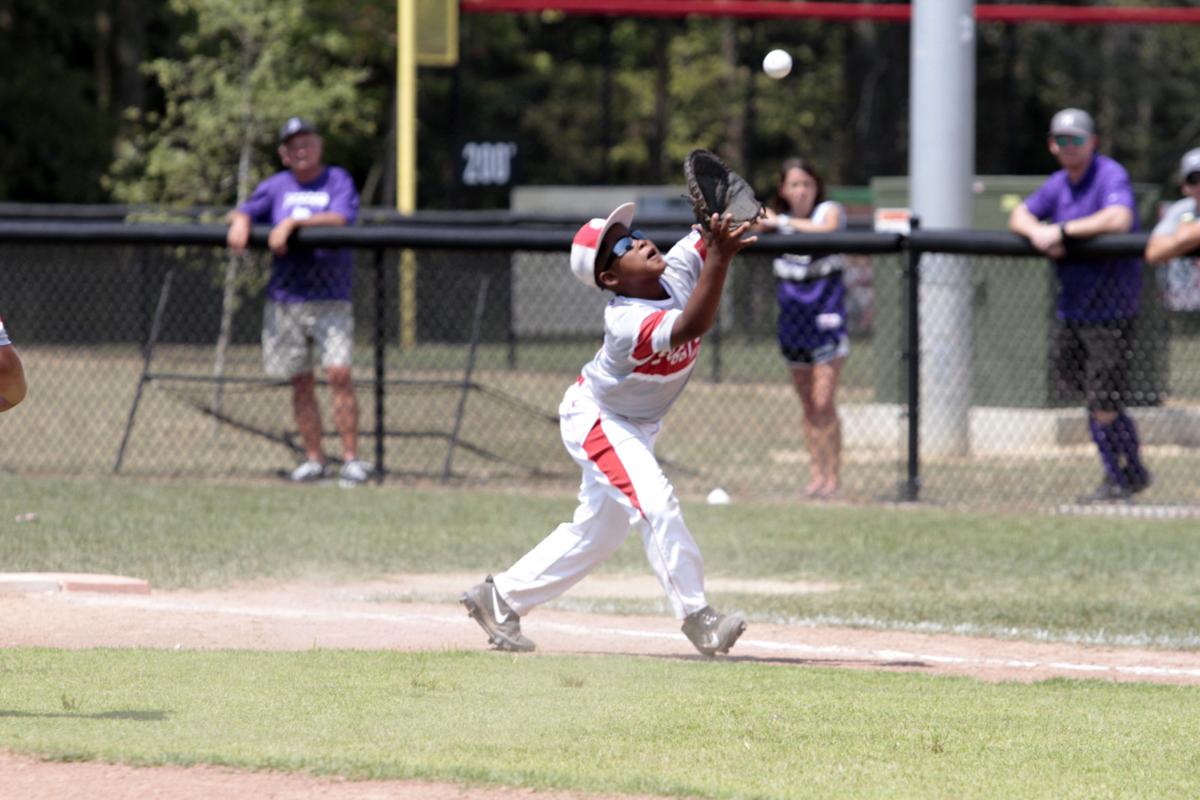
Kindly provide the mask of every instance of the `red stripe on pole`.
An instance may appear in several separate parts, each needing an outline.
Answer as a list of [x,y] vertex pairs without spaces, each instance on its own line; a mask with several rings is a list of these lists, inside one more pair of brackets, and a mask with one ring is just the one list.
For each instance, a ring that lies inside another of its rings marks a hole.
[[[831,21],[875,21],[908,22],[911,18],[911,6],[907,4],[855,4],[832,2],[785,2],[781,0],[459,0],[462,13],[536,13],[553,10],[568,14],[641,17],[681,17],[692,15],[756,19],[813,19]],[[1041,22],[1087,24],[1200,24],[1200,8],[1082,7],[1074,6],[1014,4],[975,6],[976,21],[1016,23]]]

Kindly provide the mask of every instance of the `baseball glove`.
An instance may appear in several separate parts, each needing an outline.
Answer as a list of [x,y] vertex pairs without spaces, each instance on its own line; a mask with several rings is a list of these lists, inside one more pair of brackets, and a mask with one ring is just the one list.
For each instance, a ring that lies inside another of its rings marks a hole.
[[752,187],[740,176],[723,163],[714,153],[704,149],[696,149],[689,154],[684,163],[684,173],[691,202],[698,222],[707,230],[712,214],[731,214],[735,224],[756,220],[762,212],[762,205],[755,195]]

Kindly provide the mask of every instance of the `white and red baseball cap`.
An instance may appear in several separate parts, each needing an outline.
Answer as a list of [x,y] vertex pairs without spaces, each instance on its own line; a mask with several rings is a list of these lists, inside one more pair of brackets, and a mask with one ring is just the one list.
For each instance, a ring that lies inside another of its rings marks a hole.
[[585,223],[575,235],[571,245],[570,264],[573,273],[584,285],[597,288],[596,271],[598,249],[606,234],[614,224],[620,223],[631,229],[636,207],[636,203],[630,202],[621,205],[611,212],[606,219],[594,218]]

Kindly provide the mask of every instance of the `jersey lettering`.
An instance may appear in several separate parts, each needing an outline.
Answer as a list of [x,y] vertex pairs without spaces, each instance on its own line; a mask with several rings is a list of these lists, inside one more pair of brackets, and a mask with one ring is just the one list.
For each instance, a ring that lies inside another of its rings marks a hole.
[[299,192],[287,192],[283,198],[282,205],[285,210],[297,206],[306,207],[310,210],[315,209],[324,209],[329,207],[331,200],[330,194],[325,191],[303,191]]
[[647,375],[663,376],[675,374],[690,367],[697,358],[702,340],[698,337],[680,345],[666,353],[657,353],[649,360],[635,367],[633,371],[638,374]]

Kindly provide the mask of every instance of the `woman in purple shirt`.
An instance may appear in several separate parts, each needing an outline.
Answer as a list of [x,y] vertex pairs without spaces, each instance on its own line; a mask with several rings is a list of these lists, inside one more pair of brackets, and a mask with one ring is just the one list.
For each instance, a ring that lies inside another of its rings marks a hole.
[[1053,259],[1060,285],[1056,308],[1058,324],[1052,351],[1054,374],[1061,385],[1084,396],[1089,414],[1089,427],[1105,472],[1097,489],[1079,498],[1082,503],[1126,501],[1149,486],[1151,477],[1141,460],[1137,428],[1126,412],[1132,331],[1140,299],[1142,262],[1137,258],[1086,259],[1072,256],[1070,246],[1074,240],[1139,229],[1131,183],[1123,166],[1096,151],[1097,141],[1093,120],[1086,111],[1070,108],[1059,111],[1051,121],[1048,146],[1062,167],[1012,212],[1009,229],[1027,238],[1033,246]]

